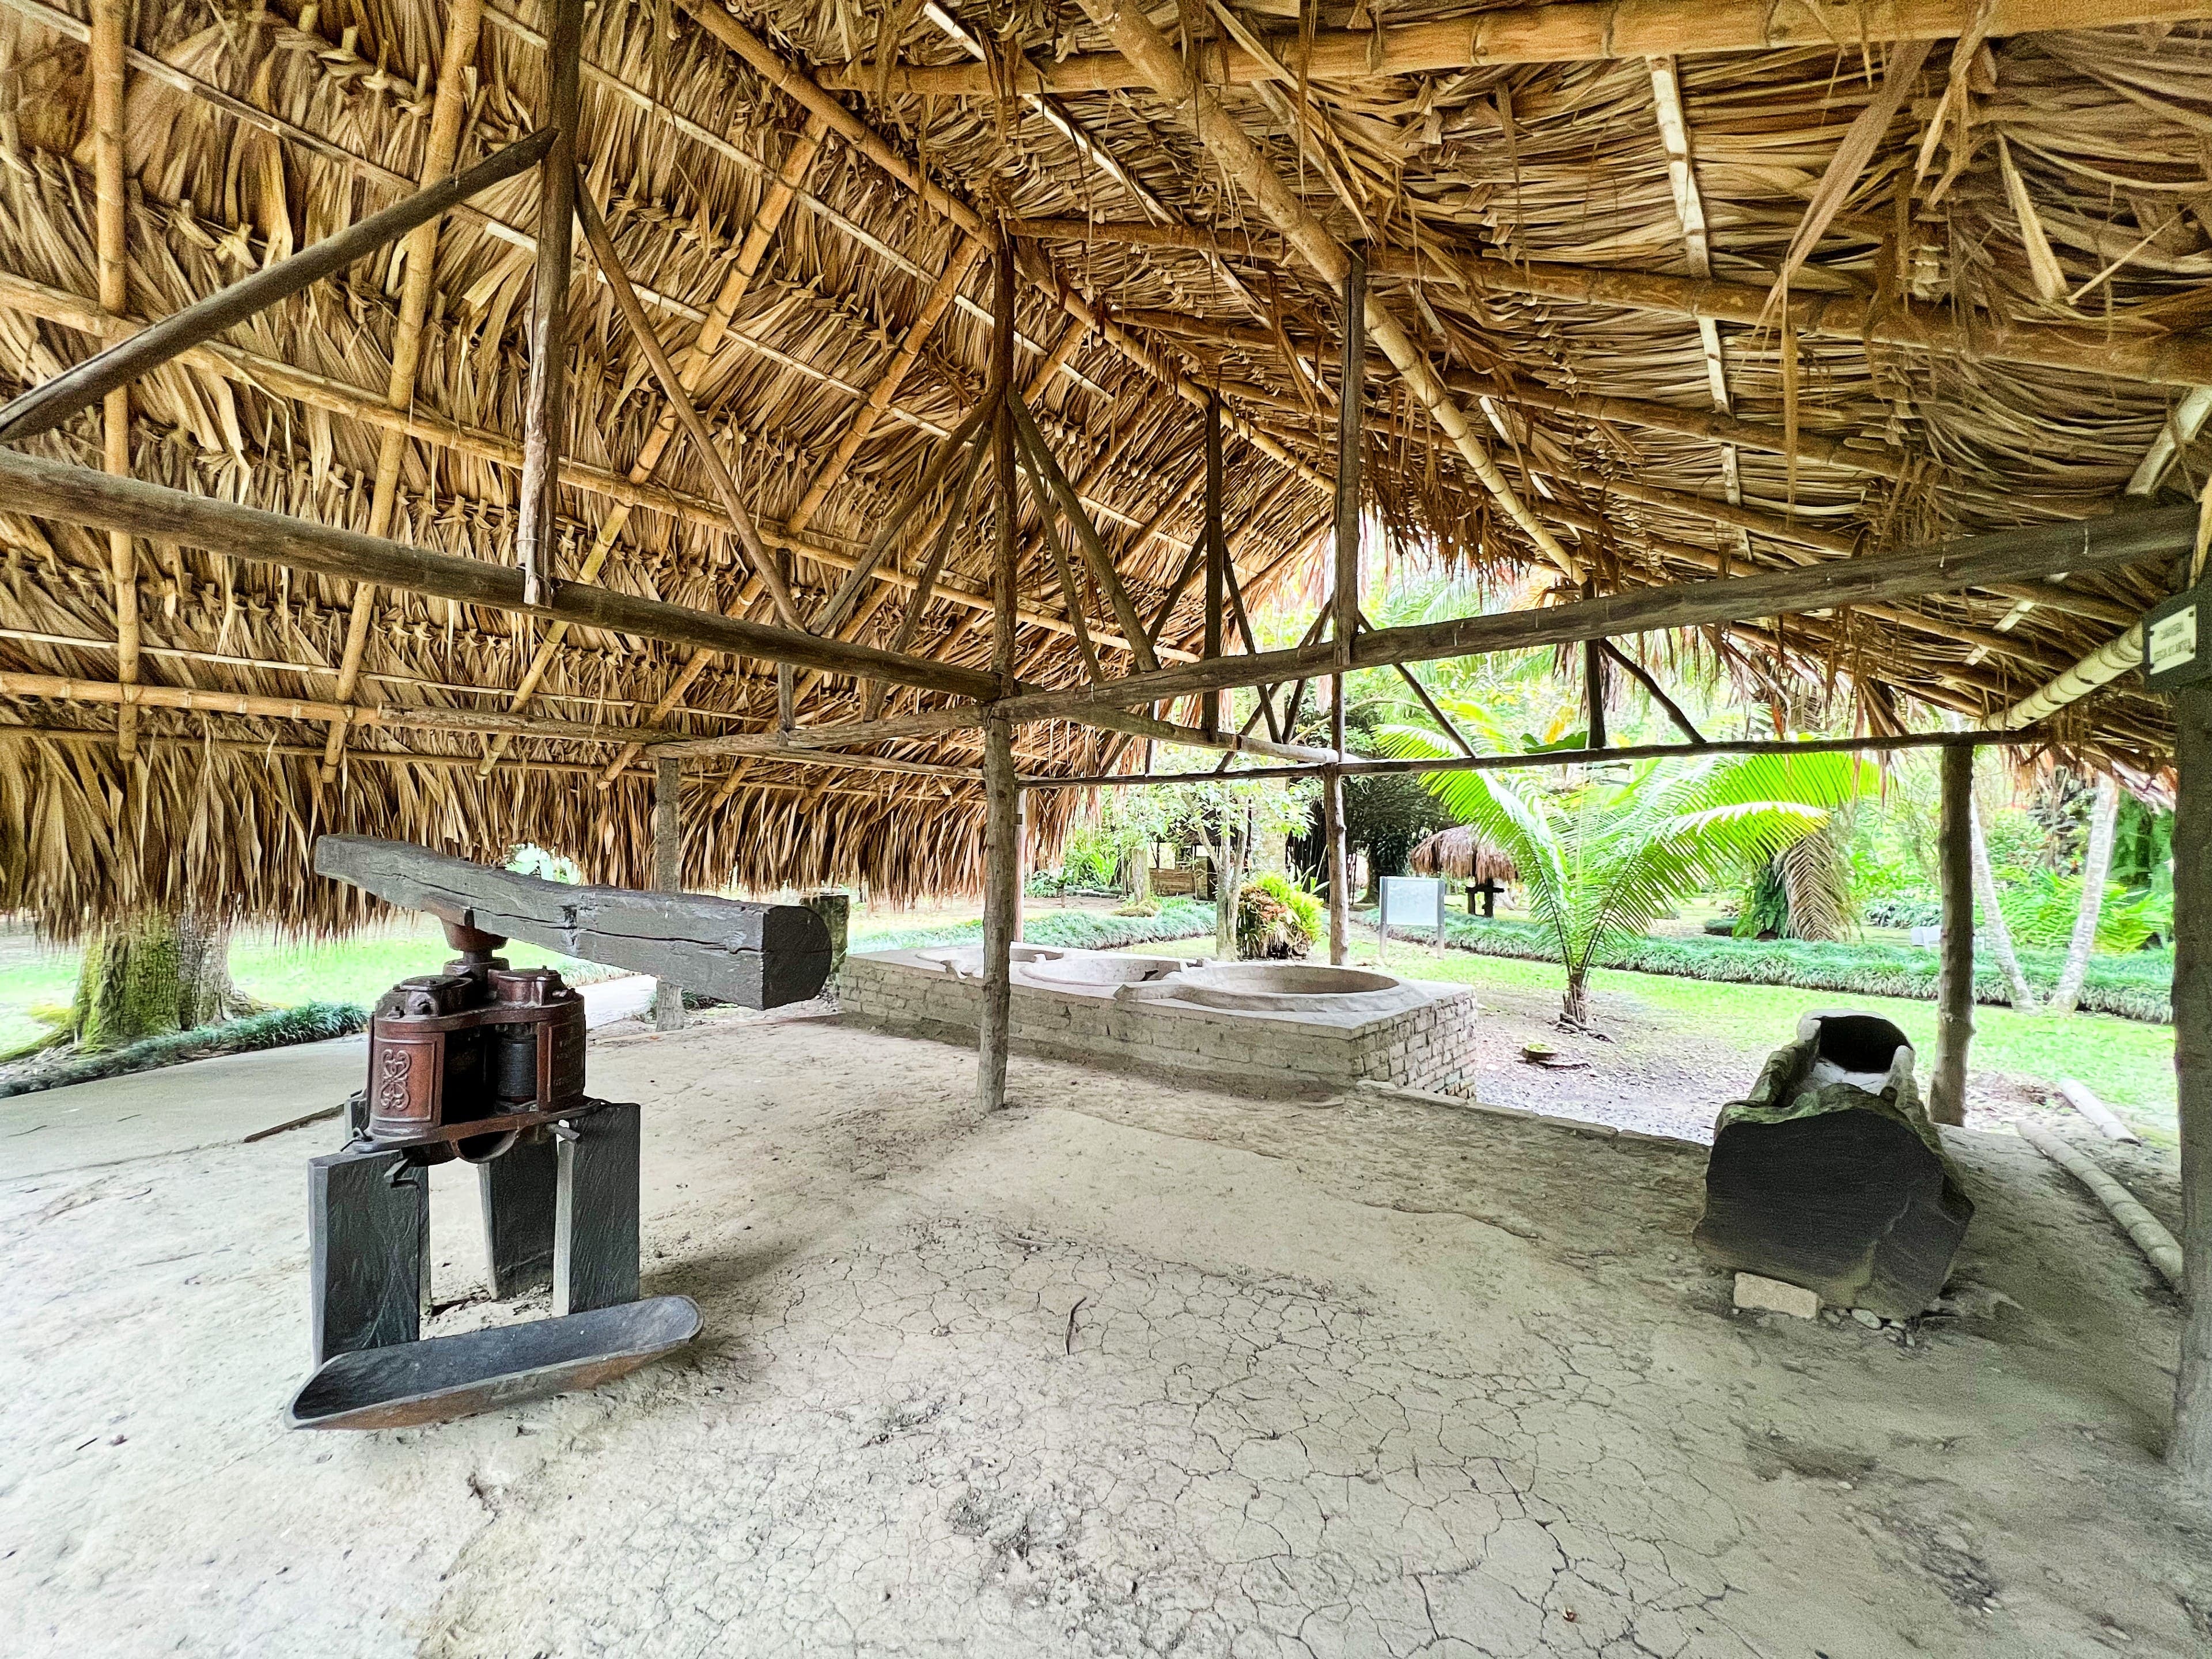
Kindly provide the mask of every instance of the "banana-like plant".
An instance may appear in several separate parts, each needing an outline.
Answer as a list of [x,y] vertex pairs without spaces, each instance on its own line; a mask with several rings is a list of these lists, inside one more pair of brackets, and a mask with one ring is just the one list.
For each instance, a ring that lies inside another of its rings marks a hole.
[[[1588,975],[1607,943],[1640,934],[1685,898],[1741,877],[1826,823],[1830,811],[1861,793],[1870,775],[1865,763],[1842,754],[1702,757],[1637,763],[1618,775],[1611,767],[1575,767],[1562,781],[1548,769],[1431,772],[1424,780],[1460,820],[1514,860],[1531,917],[1554,935],[1566,971],[1562,1023],[1586,1025]],[[1444,758],[1454,752],[1428,730],[1390,727],[1385,744],[1400,757]]]

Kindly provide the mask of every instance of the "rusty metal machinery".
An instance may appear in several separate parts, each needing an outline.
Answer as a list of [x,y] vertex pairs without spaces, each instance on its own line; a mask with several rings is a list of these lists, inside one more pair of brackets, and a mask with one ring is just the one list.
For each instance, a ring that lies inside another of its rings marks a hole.
[[[700,1326],[697,1307],[684,1296],[639,1297],[639,1106],[592,1099],[586,1092],[585,1001],[552,969],[516,969],[495,954],[510,935],[706,987],[744,1006],[775,1006],[814,995],[830,970],[830,933],[810,908],[548,883],[392,842],[327,836],[316,848],[318,871],[440,917],[456,957],[441,973],[404,979],[380,998],[370,1026],[366,1085],[349,1102],[347,1146],[310,1162],[311,1329],[316,1370],[292,1400],[288,1419],[297,1427],[385,1428],[439,1421],[548,1393],[600,1385],[690,1340]],[[422,1340],[422,1325],[431,1311],[428,1231],[429,1171],[458,1158],[477,1166],[493,1297],[507,1300],[550,1291],[551,1317]]]

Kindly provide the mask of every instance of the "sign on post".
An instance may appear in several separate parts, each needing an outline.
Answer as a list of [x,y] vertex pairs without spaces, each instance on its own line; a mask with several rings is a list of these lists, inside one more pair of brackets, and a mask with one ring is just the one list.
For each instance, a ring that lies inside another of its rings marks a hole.
[[1385,877],[1381,879],[1378,927],[1386,941],[1392,927],[1405,929],[1433,928],[1435,948],[1440,955],[1445,945],[1446,882],[1440,878]]

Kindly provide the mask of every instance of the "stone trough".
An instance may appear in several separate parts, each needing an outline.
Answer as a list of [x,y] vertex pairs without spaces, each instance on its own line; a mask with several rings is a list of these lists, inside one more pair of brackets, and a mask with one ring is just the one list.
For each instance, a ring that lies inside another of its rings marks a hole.
[[[1019,1053],[1223,1083],[1249,1091],[1311,1094],[1367,1080],[1454,1093],[1472,1092],[1474,994],[1463,987],[1407,981],[1383,972],[1300,963],[1212,963],[1188,957],[1123,955],[1017,944],[1012,966],[1012,1045]],[[848,1020],[873,1028],[973,1045],[981,1018],[982,952],[972,945],[849,955],[838,978],[839,1001]]]

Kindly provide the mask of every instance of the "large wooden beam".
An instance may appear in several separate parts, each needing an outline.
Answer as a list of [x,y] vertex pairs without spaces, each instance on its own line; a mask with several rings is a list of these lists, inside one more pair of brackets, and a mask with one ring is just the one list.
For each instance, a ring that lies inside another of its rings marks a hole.
[[194,347],[398,239],[474,195],[537,164],[554,144],[556,134],[538,131],[461,174],[453,176],[186,307],[21,395],[0,411],[0,443],[15,443],[50,429],[78,411]]
[[[125,66],[131,10],[127,0],[93,0],[88,59],[91,93],[95,192],[95,252],[102,311],[118,316],[129,310],[126,199]],[[133,685],[140,677],[140,640],[136,544],[129,534],[110,532],[110,578],[116,613],[118,683]],[[103,465],[111,473],[127,476],[131,472],[130,394],[127,386],[119,380],[83,399],[100,402]],[[137,708],[127,702],[118,711],[118,747],[127,761],[136,751]],[[7,411],[0,409],[0,430],[5,428]],[[34,398],[47,387],[26,395]]]
[[[1656,56],[1858,46],[1867,41],[1956,40],[1974,23],[1974,0],[1890,0],[1872,6],[1825,0],[1778,5],[1768,0],[1723,0],[1690,8],[1646,0],[1568,0],[1562,3],[1506,8],[1449,19],[1368,29],[1316,30],[1309,47],[1295,32],[1263,37],[1267,58],[1218,40],[1193,46],[1194,73],[1207,85],[1246,85],[1281,78],[1372,82],[1375,79],[1486,66],[1584,62]],[[823,71],[823,84],[872,95],[1003,96],[1008,92],[1035,95],[1135,89],[1153,84],[1141,60],[1124,50],[1041,63],[1014,56],[998,64],[915,65],[854,61]],[[2113,0],[2087,13],[2046,0],[1991,0],[1986,33],[1996,37],[2047,30],[2182,21],[2208,15],[2203,0]]]
[[[1496,612],[1361,635],[1355,642],[1352,665],[1358,668],[1573,643],[1583,640],[1731,623],[2021,580],[2061,571],[2080,573],[2179,555],[2192,544],[2195,508],[2176,507],[2064,524],[2038,526],[1965,538],[1892,556],[1832,561],[1720,580],[1680,583],[1532,611]],[[1081,719],[1091,708],[1169,699],[1210,690],[1266,684],[1328,673],[1334,665],[1334,644],[1320,645],[1181,665],[1089,689],[1079,687],[1016,697],[1008,710],[1017,720]]]
[[680,980],[695,990],[754,1009],[774,1007],[812,997],[828,977],[830,952],[827,927],[819,915],[805,906],[757,903],[702,895],[559,883],[486,866],[404,842],[338,834],[319,837],[313,851],[316,874],[356,886],[399,908],[416,909],[503,938],[519,939],[581,959]]
[[380,584],[491,608],[528,613],[614,632],[924,688],[963,696],[988,698],[999,687],[988,675],[577,583],[532,606],[525,599],[522,573],[508,568],[415,549],[345,530],[0,450],[0,503],[11,511],[106,529],[118,529],[258,562]]

